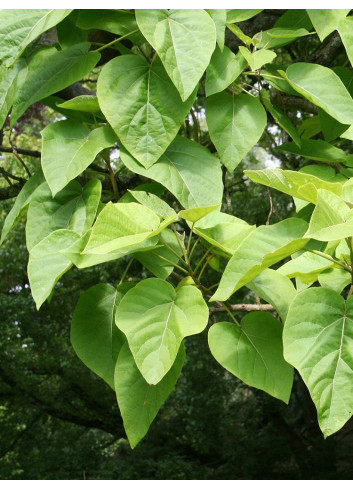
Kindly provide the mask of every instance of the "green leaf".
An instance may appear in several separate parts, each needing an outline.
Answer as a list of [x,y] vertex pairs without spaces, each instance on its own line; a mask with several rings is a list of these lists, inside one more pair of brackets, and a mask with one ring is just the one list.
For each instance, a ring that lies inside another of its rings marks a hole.
[[329,268],[332,268],[333,262],[330,260],[312,253],[313,252],[305,252],[289,261],[276,270],[281,274],[286,276],[290,278],[298,277],[303,283],[312,283],[316,281],[320,272]]
[[100,107],[98,101],[97,95],[81,95],[56,105],[59,107],[65,109],[72,110],[76,110],[90,113],[95,114],[100,112]]
[[11,128],[19,118],[24,113],[29,106],[42,99],[65,88],[81,79],[90,72],[97,63],[100,58],[99,52],[89,51],[90,43],[82,43],[58,52],[54,47],[44,48],[34,53],[28,60],[25,69],[24,79],[16,95],[14,102],[14,107],[11,116]]
[[320,189],[325,189],[337,195],[342,195],[342,186],[340,183],[328,182],[315,176],[295,171],[276,169],[271,170],[248,170],[244,172],[251,180],[276,189],[287,194],[316,204],[317,200],[317,191]]
[[104,208],[99,215],[93,227],[92,232],[86,247],[82,253],[104,254],[113,252],[119,250],[123,251],[124,247],[129,247],[140,243],[156,234],[162,230],[158,216],[152,211],[143,205],[135,203],[120,203],[114,204],[110,202]]
[[177,215],[173,208],[170,207],[165,201],[161,199],[153,193],[149,193],[142,190],[129,190],[129,192],[133,197],[136,201],[152,210],[156,214],[161,217],[166,218]]
[[304,120],[300,126],[298,132],[299,130],[299,135],[304,139],[309,139],[321,132],[321,125],[319,116],[313,116],[306,119]]
[[301,141],[298,133],[296,128],[291,121],[283,112],[271,103],[270,98],[269,92],[267,90],[263,89],[260,94],[261,100],[265,107],[271,114],[274,119],[289,135],[293,140],[297,146],[301,147]]
[[78,16],[79,10],[74,10],[73,12],[57,25],[56,29],[57,35],[58,40],[61,48],[64,49],[76,44],[87,41],[87,39],[89,32],[88,30],[82,30],[76,26],[76,21]]
[[342,19],[346,17],[350,10],[351,9],[306,9],[312,23],[321,41],[321,42],[330,34],[337,29],[339,24]]
[[125,342],[119,354],[115,370],[114,380],[118,403],[124,426],[131,448],[134,448],[145,435],[158,412],[161,406],[168,397],[177,381],[183,365],[185,357],[185,350],[183,344],[181,344],[178,354],[173,365],[161,382],[156,385],[151,385],[147,383],[136,366],[134,359],[131,353],[127,342]]
[[[172,273],[174,267],[170,262],[177,264],[179,260],[174,253],[162,244],[161,246],[157,246],[153,249],[146,251],[142,251],[134,252],[134,256],[142,265],[153,273],[157,277],[164,280]],[[180,248],[176,237],[173,231],[167,228],[161,232],[161,237],[178,255],[180,252]]]
[[233,254],[240,244],[255,228],[255,227],[240,219],[225,213],[219,212],[212,212],[212,213],[199,220],[193,229],[195,233],[204,239],[213,246],[219,248],[229,254]]
[[2,9],[0,21],[0,59],[6,66],[10,66],[29,44],[46,31],[53,27],[71,13],[73,9],[53,9],[49,10],[41,9],[26,9],[22,10],[16,9]]
[[4,223],[1,236],[0,245],[1,245],[11,229],[15,226],[18,221],[20,217],[22,212],[26,209],[33,197],[34,197],[40,186],[45,185],[43,173],[39,170],[27,181],[21,190],[16,199],[14,205],[9,213],[6,218]]
[[278,270],[269,269],[265,269],[250,282],[246,286],[260,297],[272,305],[276,310],[284,322],[289,307],[297,292],[290,279],[280,274]]
[[[324,136],[325,140],[329,142],[334,140],[340,136],[352,126],[347,126],[349,125],[339,123],[339,122],[320,108],[318,108],[318,115],[320,123],[320,127]],[[347,136],[342,136],[345,137]]]
[[23,60],[19,60],[12,68],[7,68],[3,65],[0,65],[0,128],[1,130],[6,120],[12,106],[16,93],[18,86],[21,82],[21,77],[18,76],[23,66]]
[[261,33],[261,42],[257,46],[257,48],[261,48],[265,47],[269,49],[277,48],[283,46],[292,42],[297,38],[306,36],[311,34],[309,31],[303,28],[281,28],[275,27],[265,31]]
[[319,161],[331,162],[338,163],[346,161],[347,156],[344,151],[332,145],[327,142],[322,140],[318,140],[302,139],[300,142],[300,148],[294,142],[285,143],[277,147],[279,150],[302,156],[309,159]]
[[278,262],[302,248],[306,244],[309,239],[302,237],[307,229],[307,223],[301,219],[295,218],[289,218],[273,225],[265,226],[261,226],[256,229],[243,240],[226,266],[219,285],[215,293],[210,300],[212,301],[219,300],[221,301],[226,300],[237,290],[252,280],[265,269]]
[[44,238],[55,230],[69,228],[81,235],[90,228],[95,217],[100,199],[101,191],[101,183],[97,180],[90,180],[83,189],[80,184],[76,181],[71,182],[53,198],[50,190],[47,185],[42,185],[40,189],[31,200],[29,205],[26,228],[26,238],[27,246],[29,251]]
[[350,17],[346,17],[346,18],[340,21],[338,25],[338,31],[347,53],[347,55],[352,65],[353,63],[353,44],[352,25],[352,21],[353,19]]
[[318,280],[321,286],[335,291],[340,294],[347,285],[351,283],[352,277],[348,271],[336,268],[331,268],[321,272],[318,277]]
[[181,343],[184,337],[202,332],[207,325],[208,317],[208,308],[203,299],[201,292],[195,286],[185,286],[176,291],[171,284],[157,278],[151,278],[142,281],[126,294],[118,306],[116,316],[116,325],[125,333],[137,366],[145,379],[150,384],[157,384],[163,378],[173,365]]
[[168,74],[184,101],[192,94],[197,84],[208,65],[216,43],[216,28],[212,19],[204,10],[198,9],[136,9],[136,20],[142,33],[158,54]]
[[223,92],[212,96],[208,98],[206,108],[206,115],[210,136],[220,156],[223,163],[231,173],[234,170],[244,157],[259,140],[266,126],[267,119],[266,112],[258,98],[245,94],[237,96]]
[[[95,9],[80,9],[76,23],[81,29],[99,29],[119,35],[125,35],[138,29],[138,27],[134,16],[129,11],[125,12],[120,11],[118,12],[111,9],[99,9],[99,16]],[[144,40],[140,34],[139,35],[138,41]],[[134,34],[135,37],[128,37],[135,40],[136,34]]]
[[306,236],[321,241],[331,241],[340,240],[353,235],[353,226],[352,213],[349,206],[345,203],[343,199],[333,193],[323,189],[317,191],[318,193],[317,204],[312,216]]
[[284,329],[283,338],[285,359],[298,370],[309,390],[317,409],[320,427],[326,437],[338,431],[352,415],[353,407],[353,390],[347,387],[353,382],[353,364],[351,351],[353,336],[353,300],[351,296],[346,302],[338,293],[328,289],[320,288],[310,288],[299,293],[294,300],[290,307]]
[[225,33],[226,24],[227,20],[227,13],[226,9],[208,9],[208,11],[211,17],[214,22],[216,29],[216,41],[218,46],[221,51],[224,49]]
[[179,94],[166,73],[162,65],[158,59],[150,66],[145,59],[134,54],[116,57],[104,66],[98,80],[97,93],[100,106],[104,114],[126,148],[142,165],[148,168],[155,163],[164,152],[175,137],[189,110],[195,97],[195,92],[183,103]]
[[210,328],[208,339],[211,352],[217,361],[227,370],[247,384],[262,390],[288,404],[293,381],[293,368],[283,359],[282,332],[283,328],[281,323],[270,314],[265,312],[252,312],[243,318],[239,327],[233,323],[227,322],[216,323]]
[[311,63],[294,63],[287,68],[286,75],[289,83],[302,95],[316,105],[320,107],[337,120],[344,124],[352,124],[353,120],[353,101],[351,96],[338,76],[329,68],[319,65]]
[[71,268],[72,264],[70,260],[58,252],[68,247],[76,241],[79,237],[77,233],[71,230],[64,230],[60,229],[55,231],[44,238],[30,250],[28,265],[28,276],[32,294],[38,311],[43,303],[50,295],[59,278]]
[[255,51],[252,53],[246,48],[243,46],[239,46],[239,50],[250,66],[253,71],[260,69],[264,65],[272,62],[275,57],[277,56],[275,52],[266,49],[262,49]]
[[137,251],[156,248],[157,243],[157,238],[155,237],[147,239],[141,243],[127,247],[120,250],[104,254],[96,254],[87,252],[83,253],[91,235],[92,230],[91,229],[66,249],[60,250],[60,253],[67,257],[78,269],[86,268],[110,261],[119,259],[129,254]]
[[45,177],[54,196],[68,184],[72,180],[81,173],[92,163],[99,152],[106,148],[113,146],[116,141],[116,136],[113,130],[108,126],[99,127],[90,132],[86,126],[75,121],[63,120],[49,125],[41,132],[42,136],[42,166]]
[[288,94],[298,96],[298,92],[291,86],[287,80],[280,75],[280,72],[286,69],[286,65],[272,64],[267,64],[265,69],[262,70],[261,75],[270,85],[280,91]]
[[162,157],[148,170],[139,164],[123,147],[119,147],[121,151],[120,156],[126,167],[133,172],[161,183],[176,197],[184,208],[214,205],[221,203],[223,191],[222,172],[218,159],[200,144],[178,136],[168,148]]
[[220,205],[215,205],[213,206],[209,206],[197,207],[185,210],[183,210],[179,212],[179,216],[184,219],[193,223],[195,223],[209,214],[219,209]]
[[253,17],[262,11],[262,9],[227,9],[227,23],[231,23],[240,22],[247,20]]
[[73,313],[71,325],[71,343],[77,355],[85,365],[103,379],[114,389],[114,373],[115,365],[121,346],[126,342],[125,338],[120,331],[116,328],[114,319],[115,315],[115,309],[126,291],[126,284],[123,284],[116,289],[110,285],[101,283],[89,288],[80,297]]
[[216,48],[206,72],[206,80],[205,87],[207,96],[220,92],[227,88],[231,83],[237,79],[247,66],[247,62],[239,51],[236,55],[225,45],[222,52],[217,46]]

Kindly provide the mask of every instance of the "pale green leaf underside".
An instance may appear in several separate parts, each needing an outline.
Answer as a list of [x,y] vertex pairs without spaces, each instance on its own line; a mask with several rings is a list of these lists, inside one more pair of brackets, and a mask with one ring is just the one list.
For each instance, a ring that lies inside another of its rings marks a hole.
[[32,294],[37,310],[50,295],[55,285],[59,279],[72,265],[71,261],[63,255],[58,252],[62,249],[65,249],[71,245],[78,239],[79,235],[75,232],[71,230],[56,230],[44,238],[36,245],[30,251],[28,266],[28,276]]
[[177,136],[160,159],[150,168],[146,169],[142,166],[122,147],[120,155],[123,162],[128,169],[140,175],[147,177],[164,185],[179,201],[185,209],[196,207],[220,204],[222,200],[223,191],[222,174],[221,166],[218,159],[206,149],[199,144],[183,137]]
[[57,24],[67,16],[68,16],[73,9],[53,9],[49,10],[41,9],[1,9],[0,28],[0,59],[7,66],[11,65],[27,46],[44,32]]
[[216,29],[216,40],[218,47],[222,50],[224,49],[225,35],[225,31],[227,19],[227,10],[225,9],[210,9],[206,10],[208,11],[211,17],[214,22]]
[[317,204],[311,218],[308,230],[305,236],[321,241],[333,241],[343,239],[353,235],[353,217],[349,207],[343,200],[343,199],[333,193],[323,189],[318,190],[318,197]]
[[336,268],[332,268],[325,270],[318,275],[318,280],[321,286],[335,291],[340,294],[345,287],[351,282],[351,276],[348,271]]
[[188,286],[182,287],[176,291],[169,283],[157,278],[151,278],[142,281],[127,293],[117,308],[116,321],[118,328],[122,330],[126,336],[137,366],[145,379],[150,384],[158,384],[171,368],[175,360],[183,338],[187,336],[199,333],[206,327],[208,319],[208,308],[203,299],[201,292],[194,286]]
[[248,237],[243,240],[228,263],[223,274],[219,285],[211,300],[226,300],[237,290],[249,282],[265,269],[302,248],[309,240],[302,237],[307,228],[307,223],[300,219],[294,218],[290,218],[273,225],[267,226],[261,226],[253,231]]
[[165,218],[175,216],[176,212],[163,200],[156,195],[152,193],[146,192],[142,190],[129,190],[129,192],[136,201],[152,210],[156,214],[161,217]]
[[206,115],[210,136],[224,165],[231,173],[250,150],[259,140],[265,128],[267,120],[266,112],[258,98],[255,98],[247,94],[236,96],[223,92],[214,95],[208,98],[206,108]]
[[288,67],[286,74],[288,81],[296,90],[313,103],[321,108],[341,123],[351,125],[353,122],[353,101],[349,93],[340,78],[329,68],[311,63],[294,63]]
[[252,53],[248,49],[243,46],[240,46],[239,49],[240,52],[250,66],[253,71],[260,69],[264,65],[272,62],[275,57],[277,56],[275,52],[265,49],[261,49]]
[[64,120],[49,125],[42,132],[42,157],[41,161],[44,174],[50,188],[54,197],[57,192],[61,190],[73,179],[85,170],[94,159],[99,152],[106,148],[113,146],[116,140],[116,136],[113,130],[108,126],[99,127],[90,132],[86,126],[76,121]]
[[100,107],[98,101],[97,95],[81,95],[76,97],[75,97],[57,105],[58,107],[71,110],[76,110],[90,113],[95,114],[100,112]]
[[351,63],[352,65],[353,63],[353,34],[352,30],[353,24],[353,20],[351,16],[340,21],[338,27],[338,31],[347,53],[347,55]]
[[256,294],[274,307],[284,322],[286,317],[288,310],[290,304],[294,298],[297,292],[291,281],[288,277],[281,275],[278,270],[269,269],[265,269],[250,282],[245,285]]
[[342,195],[342,185],[339,183],[329,182],[310,174],[288,170],[274,169],[268,170],[249,170],[245,171],[246,175],[252,180],[256,182],[276,189],[297,198],[316,204],[317,202],[317,191],[320,189],[325,189],[337,195]]
[[210,328],[208,339],[211,353],[220,364],[234,375],[250,386],[258,388],[287,403],[289,399],[293,380],[293,368],[283,359],[282,332],[283,328],[281,323],[267,312],[253,312],[244,317],[239,328],[235,323],[224,322],[216,323]]
[[196,93],[191,94],[185,102],[181,100],[180,96],[158,59],[150,66],[145,59],[135,55],[123,55],[115,58],[105,65],[99,77],[97,87],[97,93],[100,106],[107,119],[123,144],[132,155],[147,169],[154,164],[172,142],[191,107]]
[[298,277],[302,282],[310,284],[316,281],[320,272],[333,266],[333,262],[325,257],[319,256],[313,253],[309,252],[303,252],[300,256],[296,257],[289,261],[276,270],[280,273],[290,278]]
[[183,210],[179,212],[179,216],[184,219],[193,223],[195,223],[209,214],[217,210],[221,206],[217,205],[213,205],[215,206],[205,206],[192,208],[185,210]]
[[302,156],[309,159],[319,161],[339,163],[345,161],[347,157],[346,153],[341,149],[337,148],[325,141],[321,140],[300,139],[300,147],[293,142],[285,143],[277,147],[279,150]]
[[216,28],[212,19],[204,10],[198,9],[158,9],[136,9],[136,20],[142,33],[158,54],[169,76],[178,90],[184,102],[193,92],[198,82],[208,65],[216,43]]
[[131,353],[127,342],[125,342],[120,351],[116,365],[114,375],[116,395],[124,426],[131,448],[134,448],[145,435],[158,412],[161,406],[165,401],[173,389],[181,371],[185,357],[185,352],[184,345],[181,344],[179,351],[171,369],[159,383],[155,385],[148,384],[138,369]]
[[284,349],[284,356],[299,372],[307,386],[318,411],[318,418],[320,426],[325,436],[329,436],[339,430],[348,420],[351,416],[353,411],[353,390],[349,388],[353,380],[353,360],[352,356],[353,340],[353,300],[352,296],[346,302],[338,293],[328,289],[320,288],[310,288],[299,293],[291,305],[288,314],[283,333]]
[[213,212],[198,221],[193,230],[196,234],[204,239],[212,245],[230,254],[233,254],[240,244],[255,228],[255,227],[240,219],[225,213],[219,212]]

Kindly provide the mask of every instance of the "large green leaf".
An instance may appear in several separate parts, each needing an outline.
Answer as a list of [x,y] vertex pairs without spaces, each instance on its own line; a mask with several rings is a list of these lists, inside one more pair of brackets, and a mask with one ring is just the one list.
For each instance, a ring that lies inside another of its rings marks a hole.
[[142,33],[158,54],[169,76],[178,90],[184,102],[193,92],[197,84],[208,65],[216,43],[216,28],[212,19],[204,10],[198,9],[136,9],[136,20]]
[[250,150],[259,140],[266,126],[267,119],[265,110],[258,99],[249,95],[244,94],[237,96],[225,92],[208,97],[206,108],[207,123],[211,138],[220,156],[222,161],[229,171],[232,172]]
[[116,140],[116,136],[113,130],[108,126],[99,127],[90,132],[86,126],[75,121],[65,120],[56,122],[47,126],[42,132],[42,166],[45,177],[52,192],[53,196],[67,185],[72,180],[86,169],[100,151],[106,148],[113,146]]
[[0,245],[1,245],[8,234],[18,221],[21,214],[27,207],[33,197],[38,190],[40,186],[47,186],[44,182],[44,177],[42,171],[37,171],[25,184],[18,195],[15,201],[14,205],[9,213],[6,218],[4,223],[1,236]]
[[144,40],[140,32],[135,32],[138,28],[135,17],[130,11],[124,12],[120,10],[118,11],[111,9],[99,9],[99,16],[96,9],[80,9],[77,18],[76,25],[82,29],[99,29],[119,35],[126,35],[130,33],[132,34],[127,37],[138,44],[141,44]]
[[207,10],[211,17],[214,22],[216,29],[216,39],[218,47],[222,50],[224,49],[225,35],[225,31],[227,19],[227,10],[225,9],[207,9]]
[[136,201],[152,210],[157,215],[164,218],[175,216],[176,212],[163,200],[156,195],[152,193],[146,192],[142,190],[130,190],[129,192]]
[[[158,216],[148,208],[138,203],[120,203],[114,204],[110,202],[104,208],[99,215],[94,225],[87,245],[83,253],[104,254],[114,252],[138,244],[160,232],[163,228],[163,222],[160,226],[160,220]],[[173,216],[169,219],[178,219]]]
[[58,103],[57,106],[61,108],[70,110],[74,110],[96,114],[100,112],[100,107],[98,101],[97,95],[80,95],[61,103]]
[[44,32],[48,30],[57,24],[67,16],[68,16],[73,9],[53,9],[49,10],[41,9],[1,9],[0,26],[0,60],[7,66],[11,65],[16,58],[20,55],[27,46]]
[[97,63],[100,58],[99,52],[89,51],[91,44],[85,42],[73,46],[62,51],[58,51],[53,47],[44,48],[34,53],[28,60],[25,68],[23,68],[25,75],[21,74],[24,78],[14,100],[14,107],[11,116],[11,128],[29,106],[48,96],[61,90],[81,79],[90,72]]
[[318,190],[318,198],[316,207],[312,215],[306,236],[321,241],[331,241],[340,240],[353,235],[353,216],[349,206],[345,203],[343,199],[333,193],[323,189]]
[[196,93],[191,94],[185,102],[181,100],[180,96],[158,59],[150,66],[144,58],[136,55],[123,55],[115,58],[104,66],[98,80],[97,93],[101,109],[123,144],[134,157],[144,166],[148,168],[156,162],[176,136],[179,129],[191,107]]
[[0,65],[0,130],[4,124],[12,106],[18,87],[21,83],[21,77],[18,76],[21,71],[24,61],[20,60],[11,68],[7,68],[3,65]]
[[347,156],[343,150],[335,147],[327,142],[322,140],[300,139],[300,148],[296,143],[292,142],[285,143],[278,147],[279,150],[302,156],[309,159],[313,160],[338,163],[346,161]]
[[330,34],[337,29],[339,24],[342,19],[346,17],[350,10],[351,9],[306,9],[312,23],[321,41],[321,42]]
[[289,307],[297,292],[290,279],[280,274],[278,270],[269,269],[265,269],[250,282],[246,286],[260,297],[270,303],[276,310],[282,319],[285,320]]
[[47,185],[42,185],[39,191],[32,198],[28,210],[26,229],[26,239],[28,250],[30,250],[45,237],[55,230],[68,228],[81,235],[90,228],[95,217],[100,199],[101,191],[101,184],[99,180],[90,180],[83,189],[80,184],[76,181],[71,182],[53,198],[50,190]]
[[226,45],[222,51],[217,47],[214,52],[206,72],[206,80],[205,87],[207,96],[220,92],[227,88],[233,81],[235,81],[246,67],[247,63],[241,53],[234,54]]
[[219,210],[220,205],[215,205],[213,206],[205,206],[192,208],[185,210],[183,210],[179,212],[179,216],[186,220],[187,221],[191,221],[189,222],[194,223],[204,218],[204,217],[217,210]]
[[50,295],[56,283],[63,274],[71,268],[72,264],[70,260],[58,252],[68,247],[78,239],[78,234],[71,230],[60,230],[55,231],[44,238],[30,250],[28,266],[28,276],[32,294],[37,308],[37,310]]
[[219,285],[215,293],[211,299],[213,301],[218,300],[222,301],[227,299],[237,290],[252,280],[265,269],[302,248],[306,244],[309,239],[303,237],[307,228],[307,223],[301,219],[295,218],[290,218],[273,225],[259,227],[243,240],[226,266]]
[[321,286],[335,291],[340,294],[345,287],[350,284],[352,279],[351,275],[348,271],[341,269],[337,268],[332,268],[325,270],[319,274],[318,279]]
[[287,68],[286,75],[289,83],[302,95],[316,105],[324,110],[341,123],[349,125],[353,123],[353,102],[352,98],[339,77],[329,68],[319,65],[311,63],[294,63]]
[[162,157],[148,170],[143,167],[122,147],[120,155],[123,162],[131,171],[161,183],[176,197],[184,208],[214,205],[221,203],[223,191],[222,172],[219,160],[206,149],[199,144],[182,137],[178,136],[168,148]]
[[157,237],[150,238],[140,243],[120,249],[117,251],[113,251],[109,253],[101,254],[96,254],[87,252],[83,253],[91,235],[92,230],[91,229],[70,246],[68,248],[60,250],[60,253],[67,257],[78,269],[86,268],[110,261],[120,259],[128,254],[143,250],[156,248],[158,241]]
[[163,378],[173,365],[183,338],[187,336],[199,333],[206,327],[208,319],[208,308],[203,299],[201,292],[194,286],[186,286],[175,290],[169,283],[157,278],[151,278],[142,281],[126,294],[118,306],[116,316],[116,325],[125,333],[137,366],[144,377],[149,384],[157,384]]
[[316,204],[317,202],[317,190],[322,189],[328,190],[337,195],[342,195],[342,183],[329,182],[317,177],[314,175],[294,171],[277,169],[270,169],[268,170],[246,170],[245,173],[251,180],[276,189],[297,198]]
[[[114,373],[115,365],[121,346],[126,340],[122,333],[116,328],[114,319],[115,315],[115,309],[126,291],[135,284],[123,284],[116,289],[110,285],[101,283],[91,287],[82,294],[74,310],[71,325],[71,343],[77,355],[85,365],[102,378],[114,389]],[[127,289],[126,285],[131,285]]]
[[181,371],[185,357],[185,352],[184,345],[181,344],[178,354],[172,367],[162,380],[156,385],[151,385],[147,383],[137,367],[131,353],[127,342],[126,341],[120,351],[116,365],[114,379],[118,403],[123,421],[124,426],[131,448],[134,448],[145,435],[158,412],[161,406],[165,401],[173,389]]
[[298,277],[303,283],[308,283],[310,284],[316,281],[320,272],[333,266],[333,262],[328,258],[320,256],[308,251],[294,258],[286,263],[278,269],[277,268],[278,273],[282,274],[290,278]]
[[198,221],[196,225],[194,226],[193,231],[212,245],[230,254],[233,254],[239,245],[255,228],[255,227],[240,219],[225,213],[219,212],[213,212]]
[[211,353],[222,366],[244,382],[253,387],[261,389],[288,404],[293,381],[293,368],[283,359],[282,332],[283,328],[282,324],[270,314],[265,312],[254,312],[246,315],[242,320],[239,328],[235,323],[225,322],[216,323],[210,328],[208,338]]
[[353,40],[352,25],[353,27],[352,17],[347,17],[339,22],[338,29],[341,38],[346,50],[347,54],[348,57],[352,65],[353,63]]
[[349,387],[353,380],[353,361],[352,357],[353,335],[353,296],[346,301],[335,291],[322,288],[310,288],[299,293],[290,306],[283,332],[284,352],[285,359],[298,370],[309,390],[318,412],[318,418],[320,426],[325,436],[329,436],[339,430],[351,416],[353,411],[353,390]]
[[227,9],[227,23],[231,23],[240,22],[247,20],[253,17],[262,11],[262,9]]

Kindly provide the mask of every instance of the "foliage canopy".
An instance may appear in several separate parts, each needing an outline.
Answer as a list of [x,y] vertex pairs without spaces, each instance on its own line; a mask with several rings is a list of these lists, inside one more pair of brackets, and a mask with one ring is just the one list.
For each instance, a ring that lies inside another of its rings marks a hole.
[[[185,359],[184,338],[203,332],[208,325],[209,351],[223,367],[244,382],[288,403],[291,393],[294,368],[300,373],[316,406],[319,424],[326,438],[345,424],[353,412],[351,389],[353,378],[353,314],[351,306],[353,287],[352,137],[353,129],[352,71],[348,66],[353,57],[348,10],[291,10],[279,12],[276,19],[259,10],[103,10],[97,15],[88,10],[1,10],[0,15],[0,122],[3,136],[8,133],[10,148],[0,147],[15,154],[27,175],[0,168],[7,185],[2,190],[1,199],[18,196],[2,227],[1,243],[27,211],[26,242],[29,254],[28,278],[37,309],[50,299],[60,278],[74,266],[80,269],[119,259],[123,265],[116,284],[98,283],[83,293],[72,315],[71,342],[79,358],[115,391],[128,438],[132,448],[145,436],[159,409],[176,384]],[[293,197],[292,216],[270,224],[274,210],[269,189],[270,212],[266,223],[249,223],[232,214],[230,178],[258,142],[282,160],[284,168],[247,169],[240,183],[247,187],[249,180]],[[17,148],[13,141],[19,119],[38,102],[55,110],[56,120],[41,131],[41,154]],[[250,291],[257,304],[234,304],[235,292],[244,287]],[[145,276],[137,283],[128,275],[132,261],[142,263]],[[32,175],[21,155],[41,156],[41,165]],[[302,43],[307,43],[311,54],[302,59],[296,56]],[[254,19],[263,16],[264,28],[256,32]],[[239,321],[237,310],[248,311]]]

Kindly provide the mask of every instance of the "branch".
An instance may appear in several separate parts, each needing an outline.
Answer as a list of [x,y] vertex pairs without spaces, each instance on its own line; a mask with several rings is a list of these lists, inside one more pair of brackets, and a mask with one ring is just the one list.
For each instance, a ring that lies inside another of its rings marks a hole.
[[16,197],[22,189],[23,185],[22,183],[16,183],[11,186],[3,188],[0,188],[0,201],[7,200]]
[[308,60],[310,63],[314,63],[319,64],[325,66],[330,66],[337,56],[342,47],[342,42],[340,37],[338,33],[333,33],[328,39],[327,44],[320,44],[318,49],[313,53],[311,55]]
[[[228,306],[234,311],[240,310],[251,311],[273,311],[274,309],[272,305],[268,304],[236,304]],[[223,307],[218,307],[214,308],[210,307],[210,312],[216,313],[221,312],[227,312],[225,308]]]
[[[41,157],[41,153],[38,151],[34,151],[23,149],[15,148],[17,153],[20,154],[24,155],[29,156],[40,158]],[[13,149],[10,147],[0,146],[0,152],[10,153],[13,154]]]

